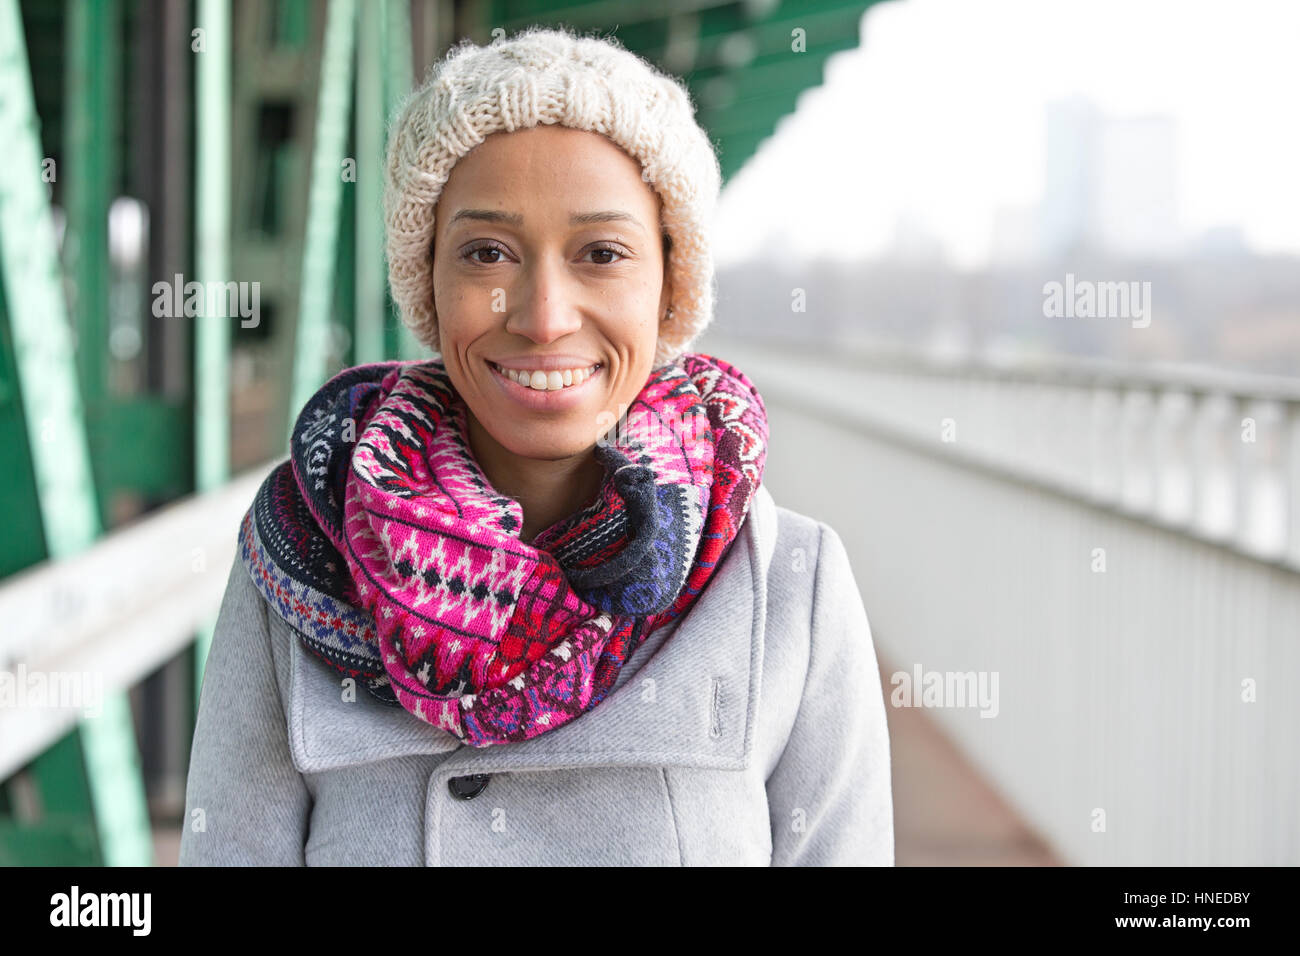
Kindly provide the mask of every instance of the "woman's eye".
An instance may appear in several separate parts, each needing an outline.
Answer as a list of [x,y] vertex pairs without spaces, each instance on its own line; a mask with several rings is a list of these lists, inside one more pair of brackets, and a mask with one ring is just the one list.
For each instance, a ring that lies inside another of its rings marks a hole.
[[[503,250],[493,246],[483,246],[469,251],[466,255],[467,258],[472,258],[482,254],[495,254],[499,256],[503,254]],[[488,260],[474,258],[473,261],[483,264],[497,264],[501,261],[500,259]]]
[[[592,250],[589,254],[594,255],[603,255],[607,254],[623,258],[623,253],[616,249],[608,247],[600,247]],[[613,264],[612,260],[597,260],[596,264]]]
[[[481,246],[465,252],[464,258],[483,265],[499,264],[504,260],[500,257],[505,256],[505,251],[497,246]],[[602,265],[610,265],[626,257],[626,254],[618,249],[610,247],[599,247],[588,251],[589,256],[615,257],[594,259],[595,264]],[[488,259],[480,257],[493,254],[499,258]]]

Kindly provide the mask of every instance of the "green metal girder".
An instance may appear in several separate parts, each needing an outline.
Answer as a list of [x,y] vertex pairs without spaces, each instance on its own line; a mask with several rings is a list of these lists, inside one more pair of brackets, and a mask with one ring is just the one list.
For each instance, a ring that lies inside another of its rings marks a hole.
[[745,4],[715,0],[668,0],[655,4],[630,3],[625,0],[593,0],[585,2],[563,4],[548,0],[500,0],[492,5],[491,26],[502,26],[511,32],[530,22],[565,22],[581,28],[601,28],[613,25],[639,24],[648,21],[659,21],[674,15],[688,15],[713,7],[741,7]]
[[89,817],[75,814],[53,814],[36,823],[27,822],[19,823],[0,818],[0,867],[37,866],[73,866],[77,867],[101,865],[95,829]]
[[[42,160],[39,130],[18,0],[0,0],[0,137],[12,162],[10,174],[0,179],[0,241],[7,308],[30,453],[48,556],[55,559],[79,552],[91,544],[101,530],[77,361],[65,306],[62,276],[45,183],[41,181]],[[116,31],[120,12],[115,0],[71,4],[67,26],[70,50],[68,148],[85,152],[68,164],[69,223],[66,241],[76,280],[78,326],[82,335],[81,368],[93,390],[104,382],[101,333],[107,304],[106,259],[107,197],[113,186],[111,165],[94,163],[111,144],[114,117],[114,100],[92,99],[91,87],[115,81]],[[124,691],[105,694],[101,716],[81,721],[73,738],[88,785],[95,829],[106,864],[147,865],[152,859],[149,824],[129,704]]]
[[[205,36],[206,50],[197,60],[195,93],[197,110],[195,158],[196,218],[196,267],[200,281],[227,281],[230,273],[231,125],[231,17],[229,0],[198,0],[196,19]],[[195,483],[198,491],[212,490],[227,482],[230,468],[230,322],[207,316],[199,322],[194,338],[195,421]],[[200,627],[196,636],[194,687],[199,689],[217,621],[213,616]],[[196,692],[194,702],[196,714],[200,696]]]
[[[385,0],[386,8],[383,42],[387,67],[384,86],[385,116],[391,120],[414,84],[409,6],[404,0]],[[390,349],[384,354],[406,360],[411,360],[423,357],[427,351],[414,334],[400,319],[395,303],[389,294],[386,298],[386,310],[385,337]]]
[[[743,36],[753,45],[755,58],[781,53],[791,56],[793,31],[802,30],[809,50],[831,39],[847,35],[857,39],[862,15],[876,0],[804,0],[795,3],[788,0],[776,6],[767,14],[756,18],[747,15],[740,4],[716,5],[702,11],[698,21],[698,47],[695,70],[743,65],[730,62],[730,52],[739,48],[736,37]],[[642,54],[649,57],[661,57],[663,50],[649,47]]]
[[743,133],[771,123],[773,117],[780,117],[793,113],[801,90],[785,90],[763,96],[747,98],[745,102],[736,104],[729,110],[717,113],[715,123],[707,127],[711,135],[725,144],[728,137],[735,133]]
[[108,241],[108,209],[117,184],[117,138],[120,43],[118,32],[121,11],[118,0],[93,0],[69,5],[67,22],[66,149],[62,163],[66,178],[67,231],[65,241],[67,267],[73,278],[73,314],[78,337],[77,362],[83,395],[88,407],[96,407],[108,397],[107,363],[109,280]]
[[[409,5],[403,0],[384,0],[385,14],[382,20],[383,30],[382,40],[386,69],[384,76],[384,87],[385,117],[391,120],[397,108],[413,87],[413,73]],[[363,17],[369,8],[364,8],[360,12]]]
[[382,183],[387,107],[385,99],[385,45],[387,1],[381,0],[380,15],[366,16],[363,8],[357,22],[357,61],[355,131],[356,182],[345,187],[355,200],[355,301],[353,353],[356,364],[368,364],[382,361],[384,357],[384,320],[386,316]]
[[121,690],[105,694],[101,716],[83,720],[79,727],[87,776],[91,786],[97,833],[105,864],[111,866],[149,866],[153,860],[151,829],[132,712],[127,691]]
[[81,397],[62,286],[62,276],[45,183],[41,182],[42,158],[17,0],[0,2],[0,117],[0,142],[4,142],[10,170],[0,181],[0,229],[8,315],[28,442],[49,555],[55,557],[78,552],[96,539],[99,527]]
[[[876,0],[806,0],[760,3],[716,2],[712,0],[677,0],[655,5],[635,5],[618,0],[558,5],[541,0],[499,0],[491,5],[489,25],[513,32],[531,24],[566,25],[583,32],[610,32],[627,48],[681,77],[698,105],[698,119],[715,143],[725,179],[733,175],[775,128],[780,119],[793,110],[799,93],[823,82],[825,62],[829,55],[858,46],[861,17]],[[689,46],[690,63],[672,63],[676,49]],[[791,49],[795,30],[801,31],[802,49]]]
[[[195,27],[203,30],[205,50],[196,60],[196,267],[199,282],[230,282],[230,175],[231,23],[229,0],[199,0]],[[204,316],[198,319],[195,329],[195,479],[198,492],[218,488],[229,479],[230,384],[229,380],[231,322],[225,318]]]
[[174,402],[152,396],[138,396],[112,402],[100,412],[91,409],[88,417],[91,445],[101,484],[110,489],[125,488],[143,494],[166,498],[178,497],[189,491],[192,479],[190,418],[193,410],[188,402]]
[[[37,486],[31,458],[27,451],[29,444],[15,358],[11,338],[4,286],[0,281],[0,447],[13,450],[5,468],[0,469],[0,500],[8,504],[37,502]],[[5,547],[0,549],[0,579],[41,561],[48,552],[39,508],[7,506]]]
[[408,4],[402,0],[378,0],[358,7],[356,110],[356,133],[358,168],[356,190],[356,360],[358,364],[391,358],[412,359],[420,356],[424,348],[399,318],[388,291],[385,265],[382,183],[388,121],[392,119],[413,84]]
[[532,24],[564,24],[582,31],[611,31],[625,47],[661,65],[665,62],[671,17],[683,18],[694,27],[697,41],[696,58],[691,71],[722,67],[734,68],[725,55],[727,50],[736,49],[738,35],[750,38],[758,56],[781,51],[791,53],[791,31],[798,27],[806,33],[808,50],[830,38],[849,34],[856,39],[861,16],[876,0],[802,0],[764,5],[706,0],[635,6],[622,0],[606,0],[562,6],[540,0],[530,3],[496,2],[490,14],[489,25],[513,32]]
[[26,770],[40,805],[40,818],[35,820],[14,820],[11,816],[15,808],[11,805],[5,807],[5,816],[0,818],[0,865],[11,866],[34,865],[102,865],[103,858],[94,822],[94,804],[84,764],[80,734],[75,730],[63,736],[29,764]]
[[320,74],[320,92],[317,100],[306,231],[302,267],[302,283],[296,329],[290,408],[295,415],[335,370],[328,368],[335,266],[335,252],[339,231],[339,212],[343,183],[341,172],[347,136],[353,74],[353,54],[356,10],[354,0],[329,0]]
[[715,69],[698,72],[692,75],[691,80],[701,115],[725,110],[735,103],[750,97],[759,97],[792,90],[797,93],[820,85],[824,79],[826,56],[816,54],[772,58],[739,71]]
[[93,804],[82,761],[82,755],[74,732],[69,732],[44,751],[28,768],[35,778],[42,810],[49,813],[69,815],[84,815],[92,809]]
[[[356,274],[358,245],[357,230],[357,198],[356,183],[346,183],[340,198],[336,249],[334,295],[331,305],[336,327],[344,331],[346,344],[341,359],[343,368],[358,364],[354,359],[356,348],[357,291]],[[350,153],[354,158],[356,153],[354,148]]]
[[724,178],[728,178],[736,173],[750,156],[754,155],[762,143],[772,135],[775,130],[775,124],[768,128],[757,128],[742,134],[735,134],[727,138],[725,146],[720,150],[719,160]]
[[388,123],[413,85],[409,14],[405,0],[376,0],[358,7],[357,32],[356,133],[358,177],[354,187],[356,196],[356,312],[355,359],[358,364],[380,361],[387,357],[415,358],[421,349],[413,336],[396,319],[395,309],[388,294],[385,268],[382,181]]
[[310,25],[310,0],[277,0],[274,5],[273,14],[273,40],[276,46],[301,47],[307,42]]

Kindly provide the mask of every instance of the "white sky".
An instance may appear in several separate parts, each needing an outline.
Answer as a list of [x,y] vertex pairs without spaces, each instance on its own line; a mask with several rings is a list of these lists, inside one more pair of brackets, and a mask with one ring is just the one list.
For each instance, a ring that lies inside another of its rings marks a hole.
[[789,258],[859,258],[876,254],[890,243],[900,214],[919,220],[945,243],[959,266],[978,267],[987,256],[995,210],[1001,205],[1033,203],[1042,194],[1044,106],[1051,99],[1082,93],[1110,115],[1169,113],[1178,119],[1180,218],[1191,236],[1215,225],[1239,225],[1258,252],[1300,252],[1300,2],[1285,0],[889,0],[867,10],[860,48],[830,58],[824,86],[803,93],[797,110],[727,187],[721,199],[714,248],[720,266],[753,255],[761,248]]

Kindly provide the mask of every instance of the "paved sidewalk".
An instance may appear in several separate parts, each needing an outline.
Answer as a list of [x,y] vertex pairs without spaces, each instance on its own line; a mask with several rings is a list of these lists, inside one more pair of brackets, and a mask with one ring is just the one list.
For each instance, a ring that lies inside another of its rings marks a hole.
[[1064,866],[1041,837],[1034,833],[957,749],[922,708],[889,707],[891,665],[880,659],[881,678],[891,739],[895,830],[895,861],[897,866]]

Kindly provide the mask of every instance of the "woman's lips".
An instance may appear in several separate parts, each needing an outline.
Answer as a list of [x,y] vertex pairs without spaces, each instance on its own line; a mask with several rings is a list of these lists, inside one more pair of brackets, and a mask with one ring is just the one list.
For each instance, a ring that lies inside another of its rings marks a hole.
[[568,386],[558,389],[539,390],[521,385],[506,376],[491,362],[485,360],[490,373],[507,397],[530,410],[543,411],[565,410],[573,408],[584,400],[593,382],[603,380],[605,366],[601,365],[580,384]]

